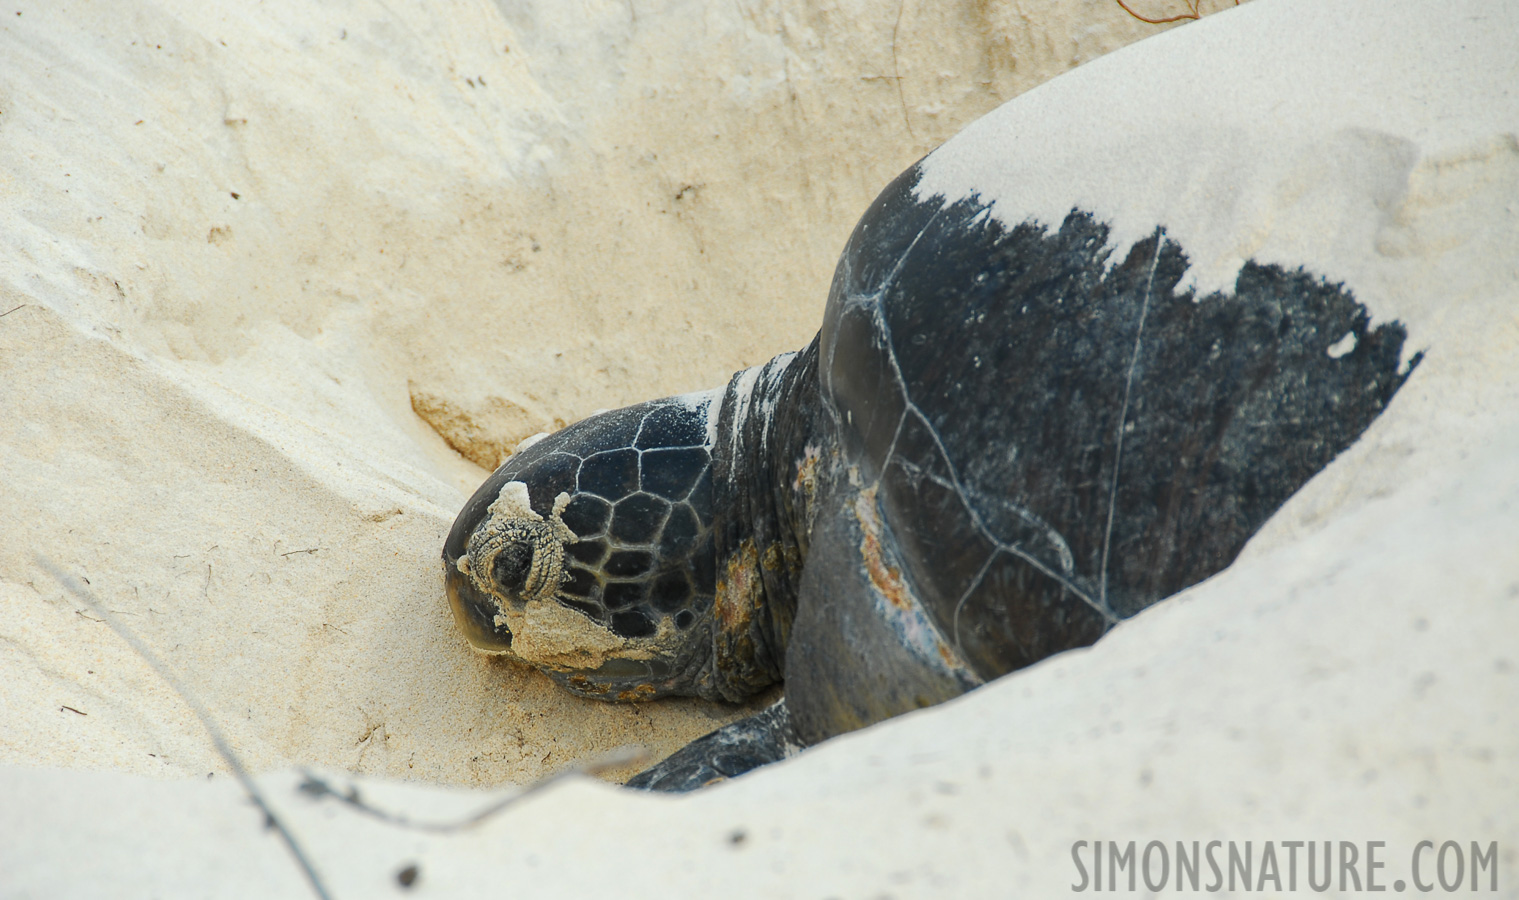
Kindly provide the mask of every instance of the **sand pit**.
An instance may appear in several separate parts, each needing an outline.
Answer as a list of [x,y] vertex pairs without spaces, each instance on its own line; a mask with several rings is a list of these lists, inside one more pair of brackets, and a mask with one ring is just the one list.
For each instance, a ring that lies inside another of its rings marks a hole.
[[[1230,570],[1124,626],[1092,650],[1065,655],[950,704],[836,741],[765,773],[683,801],[630,796],[588,781],[556,788],[461,838],[424,837],[296,796],[291,766],[460,788],[522,784],[631,741],[664,752],[744,711],[692,701],[616,706],[573,699],[536,673],[470,653],[443,603],[437,552],[465,496],[517,440],[608,406],[703,387],[811,338],[842,239],[870,198],[903,167],[1005,99],[1157,30],[1105,2],[952,9],[605,4],[570,15],[549,3],[237,7],[171,3],[0,11],[0,411],[0,793],[16,799],[0,821],[3,896],[94,896],[105,885],[173,896],[295,893],[301,878],[244,805],[190,710],[141,660],[32,561],[37,551],[79,577],[191,687],[306,840],[342,897],[400,891],[394,872],[420,860],[419,892],[476,892],[510,882],[513,893],[750,894],[994,896],[1070,891],[1074,840],[1387,840],[1389,884],[1421,838],[1496,841],[1509,895],[1519,838],[1508,810],[1519,753],[1512,635],[1519,595],[1519,268],[1518,22],[1507,5],[1257,1],[1109,56],[1020,100],[993,120],[1018,134],[1027,215],[1048,215],[1075,204],[1182,230],[1200,252],[1194,276],[1207,289],[1251,257],[1334,272],[1380,317],[1401,319],[1426,360],[1382,420],[1273,519]],[[477,797],[375,780],[367,791],[425,814],[473,807]],[[610,847],[565,839],[593,822]]]

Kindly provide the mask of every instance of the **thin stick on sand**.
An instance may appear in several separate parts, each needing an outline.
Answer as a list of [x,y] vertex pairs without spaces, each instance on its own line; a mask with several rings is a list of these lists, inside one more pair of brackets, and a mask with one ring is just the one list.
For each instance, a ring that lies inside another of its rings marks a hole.
[[423,832],[446,834],[473,828],[517,803],[567,778],[582,775],[595,775],[611,769],[642,762],[648,757],[648,752],[642,747],[626,746],[612,751],[594,760],[576,765],[533,782],[514,793],[485,805],[475,812],[456,820],[437,822],[417,822],[405,816],[384,811],[363,800],[354,785],[343,791],[335,790],[327,781],[302,768],[304,779],[299,790],[315,798],[330,796],[364,814],[395,826]]
[[[210,713],[142,640],[103,605],[87,587],[40,554],[34,553],[35,561],[130,646],[189,707],[210,737],[214,747],[250,799],[265,815],[267,824],[277,832],[301,869],[316,896],[322,900],[331,900],[331,895],[299,842],[271,807]],[[641,747],[631,746],[617,749],[597,759],[577,765],[532,783],[510,795],[487,804],[475,812],[457,820],[444,822],[415,822],[404,816],[379,809],[362,800],[355,786],[341,792],[308,770],[302,769],[303,780],[299,790],[314,798],[330,796],[364,814],[395,826],[419,831],[445,834],[473,828],[517,803],[567,778],[580,775],[595,775],[607,770],[640,762],[647,758],[648,752]]]
[[301,869],[316,896],[322,900],[331,900],[331,896],[298,841],[279,818],[245,768],[209,712],[180,682],[150,648],[101,604],[90,590],[39,553],[33,553],[35,561],[71,594],[83,603],[137,653],[170,687],[193,712],[209,736],[216,750],[254,804],[265,814],[267,824],[277,832]]

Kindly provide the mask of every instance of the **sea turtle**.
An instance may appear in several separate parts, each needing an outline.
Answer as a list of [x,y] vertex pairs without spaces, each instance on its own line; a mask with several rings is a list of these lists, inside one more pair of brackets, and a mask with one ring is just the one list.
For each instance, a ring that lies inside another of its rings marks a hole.
[[892,182],[864,214],[839,260],[820,334],[805,348],[735,374],[724,388],[649,402],[588,417],[511,455],[460,512],[443,550],[449,596],[460,627],[475,648],[526,660],[577,694],[623,701],[684,694],[740,702],[784,680],[784,698],[764,712],[699,739],[630,784],[679,791],[740,773],[832,736],[956,696],[1059,651],[1091,644],[1121,620],[1225,568],[1267,518],[1376,419],[1420,359],[1402,360],[1406,330],[1396,321],[1377,324],[1345,287],[1303,270],[1245,262],[1231,291],[1200,296],[1180,285],[1189,260],[1163,227],[1115,251],[1108,224],[1077,208],[1057,223],[1003,222],[977,193],[954,201],[919,190],[923,160]]

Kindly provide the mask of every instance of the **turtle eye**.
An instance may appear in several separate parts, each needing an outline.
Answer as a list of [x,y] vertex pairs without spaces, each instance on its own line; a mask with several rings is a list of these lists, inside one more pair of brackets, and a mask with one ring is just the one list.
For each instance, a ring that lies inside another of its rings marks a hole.
[[497,585],[509,594],[519,595],[523,592],[532,566],[533,556],[533,547],[525,542],[513,541],[503,546],[496,556],[492,565],[492,576]]

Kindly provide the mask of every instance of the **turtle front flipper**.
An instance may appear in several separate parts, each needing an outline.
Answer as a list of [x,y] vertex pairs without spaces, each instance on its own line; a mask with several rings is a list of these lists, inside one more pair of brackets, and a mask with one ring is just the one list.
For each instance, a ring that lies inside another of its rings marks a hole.
[[760,713],[733,723],[694,741],[660,763],[635,776],[626,783],[626,787],[663,792],[686,792],[743,774],[751,770],[783,759],[801,749],[792,733],[788,708],[783,698]]
[[827,500],[812,534],[812,557],[831,564],[807,566],[802,579],[797,616],[786,658],[787,690],[794,733],[806,745],[907,712],[951,699],[980,684],[982,679],[967,666],[918,600],[896,549],[897,543],[880,514],[875,487],[851,485],[848,479]]

